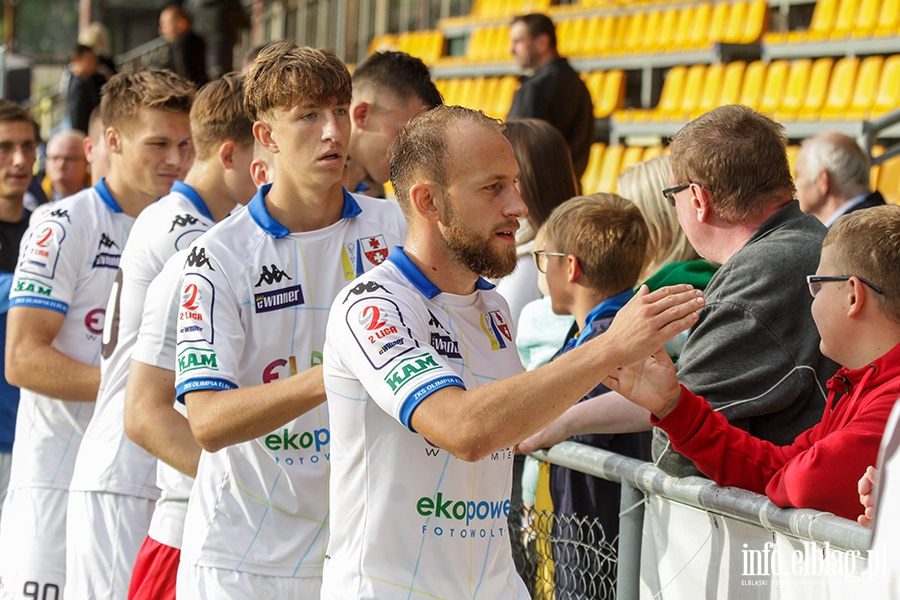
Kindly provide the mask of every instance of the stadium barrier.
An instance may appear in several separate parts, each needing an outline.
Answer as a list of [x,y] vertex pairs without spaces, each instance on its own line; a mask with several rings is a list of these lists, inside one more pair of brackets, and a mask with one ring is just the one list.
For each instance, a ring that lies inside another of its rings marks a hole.
[[[854,588],[881,567],[877,550],[870,550],[871,532],[850,521],[826,512],[807,509],[780,509],[762,496],[739,488],[723,488],[702,477],[674,478],[648,463],[577,443],[567,442],[531,454],[535,458],[622,484],[618,554],[615,540],[608,540],[597,524],[587,524],[567,516],[523,513],[521,507],[510,515],[510,534],[517,565],[536,600],[560,600],[564,598],[616,598],[623,600],[642,598],[728,597],[741,598],[823,598],[854,597]],[[555,556],[565,561],[566,552],[551,552],[555,518],[589,533],[579,541],[578,564],[546,564]],[[560,592],[561,574],[578,576],[581,593]]]

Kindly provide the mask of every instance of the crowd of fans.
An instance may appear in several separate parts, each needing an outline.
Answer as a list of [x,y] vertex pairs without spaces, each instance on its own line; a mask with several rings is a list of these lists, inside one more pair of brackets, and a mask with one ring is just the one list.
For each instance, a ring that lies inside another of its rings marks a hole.
[[[375,53],[350,72],[333,53],[277,41],[255,51],[244,76],[201,58],[233,38],[202,40],[185,8],[170,6],[160,13],[160,32],[170,45],[169,68],[114,74],[100,49],[80,44],[72,54],[68,128],[47,140],[45,177],[32,178],[39,143],[30,114],[0,101],[0,286],[5,378],[0,395],[0,598],[270,598],[530,597],[509,553],[509,500],[534,505],[536,485],[548,487],[555,515],[593,518],[611,542],[618,531],[619,485],[555,465],[542,481],[521,454],[570,440],[650,461],[674,476],[697,475],[766,495],[778,506],[824,510],[876,529],[876,544],[896,518],[889,501],[898,494],[896,401],[900,395],[900,210],[869,189],[869,159],[849,137],[824,133],[804,143],[792,177],[782,126],[745,106],[721,106],[691,121],[673,138],[667,155],[637,165],[619,178],[619,194],[577,195],[593,127],[587,89],[557,49],[551,20],[528,14],[513,21],[510,47],[526,70],[505,124],[463,107],[445,107],[424,63],[401,52]],[[581,544],[584,524],[554,520],[555,598],[585,598],[600,568]]]

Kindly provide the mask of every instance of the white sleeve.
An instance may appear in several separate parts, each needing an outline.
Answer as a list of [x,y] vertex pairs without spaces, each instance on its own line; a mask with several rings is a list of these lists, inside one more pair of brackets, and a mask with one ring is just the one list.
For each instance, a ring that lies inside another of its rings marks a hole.
[[23,306],[43,308],[57,311],[66,314],[74,296],[78,275],[85,261],[82,250],[83,246],[71,224],[50,217],[37,223],[26,232],[20,250],[20,254],[10,295],[10,307]]
[[173,255],[149,286],[144,304],[139,334],[132,353],[132,359],[154,366],[174,371],[176,363],[176,328],[180,303],[180,287],[182,266],[188,253],[186,249]]

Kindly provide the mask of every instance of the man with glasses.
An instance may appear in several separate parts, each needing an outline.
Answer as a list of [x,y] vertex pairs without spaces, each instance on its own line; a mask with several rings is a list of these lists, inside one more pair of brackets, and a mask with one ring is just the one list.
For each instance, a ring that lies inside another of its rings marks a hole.
[[[803,278],[816,270],[826,229],[816,218],[803,214],[793,197],[794,189],[786,154],[786,140],[781,126],[763,115],[743,106],[724,106],[709,112],[686,125],[672,140],[670,187],[661,193],[674,205],[687,238],[703,258],[722,265],[705,290],[708,305],[701,311],[698,323],[691,330],[678,362],[678,380],[738,427],[775,444],[790,444],[796,436],[819,421],[825,401],[824,385],[838,366],[820,353],[818,335],[810,313],[811,300]],[[648,429],[648,415],[621,398],[602,398],[575,406],[562,419],[586,431],[601,432]],[[673,450],[662,430],[654,430],[653,456],[658,466],[674,476],[699,475],[693,463]],[[571,435],[567,427],[556,424],[520,446],[523,451],[555,444]]]
[[[824,414],[817,423],[789,444],[777,446],[738,428],[686,386],[680,386],[673,365],[663,353],[613,375],[607,383],[636,403],[652,411],[654,424],[666,431],[675,449],[688,457],[707,475],[723,486],[738,486],[767,495],[776,506],[818,509],[852,520],[862,516],[865,508],[857,491],[857,480],[877,458],[881,438],[900,390],[900,273],[895,266],[900,258],[900,207],[877,207],[840,218],[826,236],[816,274],[806,278],[813,301],[812,314],[821,337],[821,352],[844,365],[827,384],[829,394]],[[792,283],[802,284],[802,276]]]
[[46,177],[41,185],[49,201],[54,201],[74,194],[82,190],[90,184],[89,167],[84,151],[84,140],[86,135],[78,130],[66,130],[51,137],[47,143],[46,150]]

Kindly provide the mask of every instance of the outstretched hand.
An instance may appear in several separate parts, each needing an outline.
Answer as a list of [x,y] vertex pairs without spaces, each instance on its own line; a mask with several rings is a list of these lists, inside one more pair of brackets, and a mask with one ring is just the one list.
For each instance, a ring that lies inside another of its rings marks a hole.
[[655,350],[662,347],[672,337],[694,325],[698,319],[697,311],[705,305],[703,293],[689,285],[677,285],[664,287],[651,293],[646,286],[642,286],[635,295],[617,314],[610,327],[603,335],[603,344],[616,349],[619,366],[625,367],[643,360]]
[[857,518],[858,522],[862,527],[871,528],[875,516],[875,508],[874,504],[875,500],[873,493],[877,471],[873,466],[869,466],[857,485],[860,496],[860,501],[864,507],[864,513]]
[[642,361],[627,367],[621,367],[610,373],[603,383],[635,404],[648,410],[660,419],[669,413],[675,406],[680,398],[681,390],[673,363],[664,350],[660,348],[654,354]]

